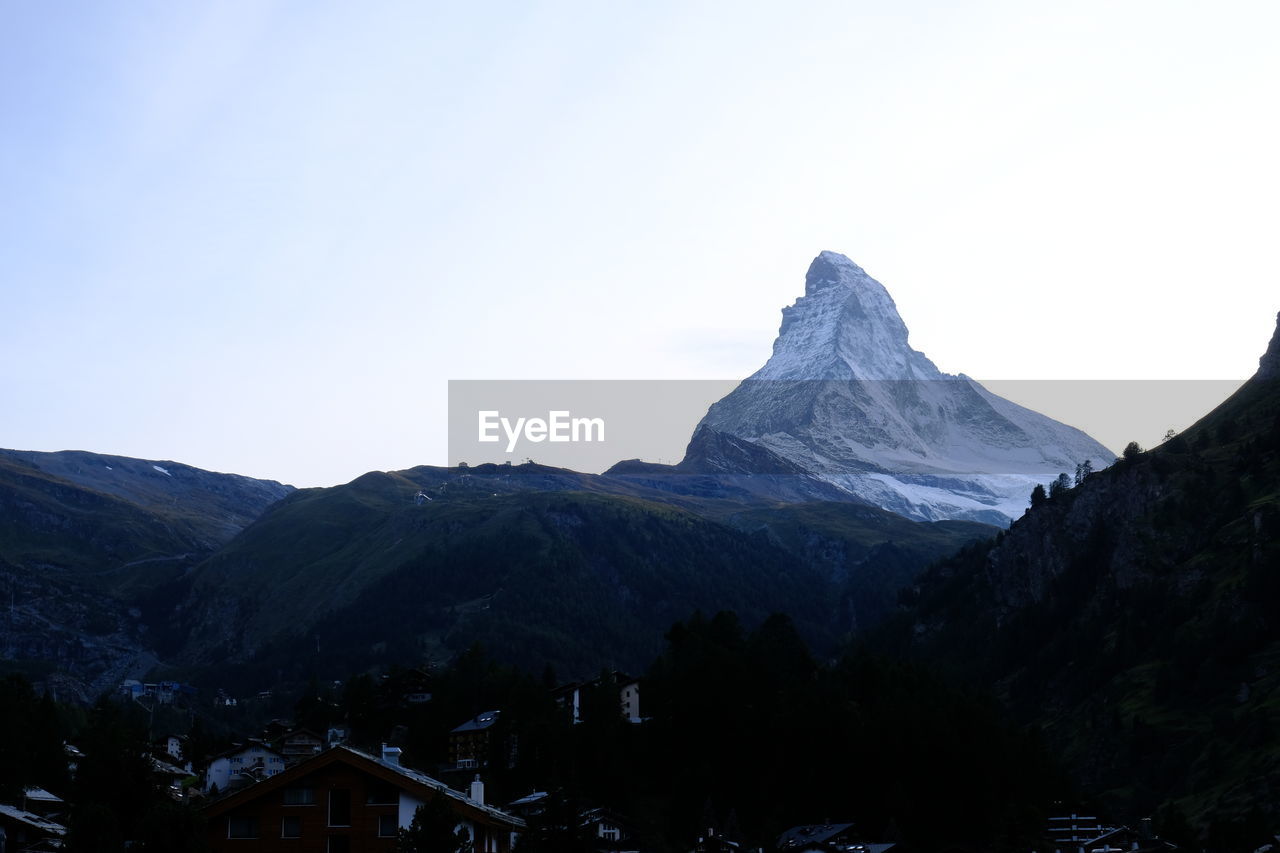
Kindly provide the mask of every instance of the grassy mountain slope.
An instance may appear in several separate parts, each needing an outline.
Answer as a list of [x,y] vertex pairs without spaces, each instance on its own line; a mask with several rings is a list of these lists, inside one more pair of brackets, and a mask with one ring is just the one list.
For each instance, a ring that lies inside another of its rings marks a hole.
[[342,487],[299,491],[278,504],[192,574],[173,627],[184,661],[204,667],[222,661],[287,669],[296,660],[312,667],[317,644],[328,666],[360,667],[384,659],[448,655],[478,640],[508,662],[539,668],[548,661],[564,673],[589,675],[604,666],[637,667],[653,657],[666,627],[695,610],[734,609],[750,620],[784,610],[820,645],[880,616],[899,588],[929,563],[993,529],[973,524],[922,524],[858,504],[756,506],[648,489],[638,484],[536,466],[482,466],[472,469],[417,468],[395,473],[371,472]]
[[737,608],[747,618],[761,618],[774,608],[795,612],[815,639],[829,641],[833,598],[828,580],[776,545],[674,507],[628,497],[572,492],[524,492],[416,501],[417,486],[397,474],[367,474],[345,487],[301,493],[279,505],[194,573],[187,608],[196,626],[185,652],[196,664],[279,657],[284,662],[315,646],[335,666],[367,665],[384,653],[444,654],[480,640],[508,661],[539,667],[550,661],[563,671],[587,675],[606,665],[637,667],[653,656],[666,626],[695,609]]

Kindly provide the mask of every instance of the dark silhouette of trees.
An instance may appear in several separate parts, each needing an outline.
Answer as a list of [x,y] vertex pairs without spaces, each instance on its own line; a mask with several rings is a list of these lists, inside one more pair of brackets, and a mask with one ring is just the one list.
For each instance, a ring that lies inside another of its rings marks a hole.
[[459,827],[457,816],[444,802],[442,795],[428,801],[416,809],[410,827],[399,830],[398,853],[471,853],[473,846],[468,833]]

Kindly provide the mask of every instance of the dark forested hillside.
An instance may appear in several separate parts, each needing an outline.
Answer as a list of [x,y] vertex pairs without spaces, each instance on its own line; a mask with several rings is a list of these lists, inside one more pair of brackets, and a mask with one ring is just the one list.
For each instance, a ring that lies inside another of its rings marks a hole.
[[394,473],[370,473],[344,486],[300,491],[278,505],[174,589],[169,650],[194,666],[233,664],[266,674],[305,669],[318,656],[334,672],[381,663],[447,658],[476,641],[508,661],[536,669],[549,662],[565,674],[588,675],[604,667],[636,668],[656,654],[664,627],[691,610],[734,609],[753,622],[775,609],[790,613],[808,639],[822,649],[860,625],[875,622],[900,587],[931,561],[992,530],[977,524],[924,524],[855,503],[748,508],[740,503],[677,497],[600,477],[533,466],[414,470]]
[[[562,492],[537,492],[386,505],[397,489],[394,477],[369,475],[353,492],[307,495],[331,513],[327,525],[299,500],[281,507],[199,571],[190,600],[198,628],[187,651],[194,662],[252,661],[302,668],[314,666],[317,653],[332,671],[396,659],[444,658],[477,641],[504,659],[537,670],[550,661],[562,672],[588,675],[608,666],[635,669],[657,652],[663,626],[693,609],[733,606],[755,621],[775,606],[797,614],[812,639],[830,648],[835,600],[829,580],[773,544],[672,507],[626,498]],[[295,537],[281,530],[301,516]]]
[[1018,718],[1038,724],[1087,786],[1118,810],[1140,813],[1160,809],[1164,819],[1175,822],[1186,817],[1221,834],[1257,812],[1278,818],[1275,794],[1280,782],[1280,472],[1280,330],[1257,376],[1196,425],[1145,454],[1132,445],[1120,463],[1040,502],[995,542],[970,548],[926,574],[905,597],[910,610],[880,635],[885,644],[935,661],[961,677],[996,684]]
[[216,669],[233,680],[252,670],[265,681],[310,667],[318,655],[336,672],[378,663],[446,659],[478,640],[509,661],[535,667],[547,660],[565,672],[584,674],[609,666],[634,668],[655,654],[665,625],[689,610],[733,608],[752,621],[779,607],[792,614],[810,641],[827,650],[836,638],[879,621],[901,586],[931,561],[990,531],[983,524],[915,522],[860,503],[782,504],[650,488],[640,483],[529,464],[372,472],[340,487],[302,490],[178,465],[77,452],[50,453],[0,452],[0,561],[13,599],[5,655],[34,675],[65,669],[90,678],[83,695],[145,674],[162,661]]
[[989,539],[998,528],[972,521],[918,522],[876,507],[840,502],[814,502],[742,510],[727,517],[727,522],[744,531],[762,534],[830,578],[840,598],[842,624],[858,631],[873,627],[894,611],[899,591],[916,579],[923,567],[944,556],[949,556],[968,543]]

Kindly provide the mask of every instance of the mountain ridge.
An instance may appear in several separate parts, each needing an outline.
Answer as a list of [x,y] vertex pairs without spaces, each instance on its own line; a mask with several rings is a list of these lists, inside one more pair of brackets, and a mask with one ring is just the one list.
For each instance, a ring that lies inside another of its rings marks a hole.
[[[420,467],[398,472],[372,472],[338,488],[297,490],[194,570],[169,597],[176,603],[170,651],[187,666],[205,669],[224,660],[252,667],[287,647],[302,653],[313,633],[348,636],[354,648],[393,647],[399,654],[449,656],[475,640],[512,642],[493,651],[532,666],[539,652],[561,671],[587,676],[605,661],[620,668],[640,664],[679,613],[671,604],[712,612],[729,606],[755,618],[781,605],[794,610],[809,636],[829,639],[884,618],[897,588],[923,568],[965,542],[990,536],[994,529],[980,524],[934,527],[876,508],[847,502],[794,504],[775,519],[769,502],[671,493],[614,477],[581,474],[529,463],[520,466]],[[410,589],[415,608],[361,630],[353,627],[371,607],[397,607]],[[591,653],[600,659],[591,664],[561,634],[570,623],[596,638]],[[594,602],[586,613],[573,615],[563,603],[581,600],[587,589]],[[376,656],[356,650],[352,660],[366,667]],[[507,608],[522,600],[528,608],[522,617]],[[607,624],[610,619],[631,626],[619,634]],[[564,600],[551,606],[550,589]]]
[[204,471],[182,464],[72,451],[58,453],[0,450],[0,576],[10,599],[1,654],[13,665],[37,674],[59,668],[80,678],[83,699],[125,677],[144,675],[155,663],[144,612],[148,597],[211,554],[290,488],[274,482]]

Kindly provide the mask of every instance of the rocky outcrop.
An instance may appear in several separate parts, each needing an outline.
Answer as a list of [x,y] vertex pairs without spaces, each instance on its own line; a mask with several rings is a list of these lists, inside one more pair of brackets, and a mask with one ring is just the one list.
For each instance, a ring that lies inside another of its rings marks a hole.
[[1257,378],[1271,380],[1280,378],[1280,312],[1277,316],[1277,327],[1266,351],[1260,360],[1259,370],[1256,374]]

